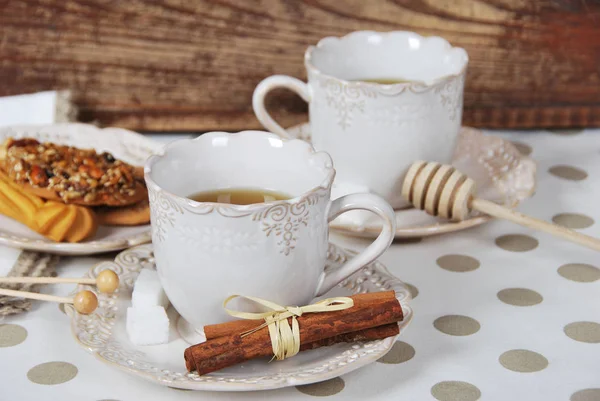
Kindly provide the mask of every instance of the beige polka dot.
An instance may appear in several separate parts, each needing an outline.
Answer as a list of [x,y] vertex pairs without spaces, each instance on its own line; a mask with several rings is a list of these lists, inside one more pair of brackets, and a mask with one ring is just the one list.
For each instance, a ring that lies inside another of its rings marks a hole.
[[557,177],[569,180],[577,181],[584,180],[589,175],[584,171],[575,167],[563,165],[557,165],[549,168],[549,173]]
[[588,388],[590,389],[586,389],[578,391],[571,395],[570,400],[571,401],[600,401],[600,388]]
[[20,325],[12,324],[0,324],[0,347],[10,347],[15,346],[21,343],[26,339],[28,334],[26,329]]
[[71,380],[77,375],[78,369],[72,364],[65,362],[46,362],[48,363],[43,363],[32,368],[28,371],[27,376],[29,380],[36,384],[51,385],[60,384]]
[[558,135],[566,136],[570,136],[579,134],[583,132],[583,130],[581,129],[553,129],[548,131]]
[[530,306],[538,304],[542,302],[543,298],[540,294],[535,291],[529,289],[519,288],[510,288],[501,290],[497,293],[497,297],[503,302],[510,305],[519,306]]
[[481,397],[481,393],[479,389],[470,383],[459,381],[443,381],[434,385],[431,390],[431,394],[439,401],[476,401]]
[[499,363],[507,369],[517,372],[521,372],[525,373],[530,372],[534,372],[542,370],[548,366],[548,360],[542,355],[532,351],[521,349],[517,349],[515,350],[511,350],[504,353],[499,357]]
[[566,335],[572,339],[580,342],[591,343],[600,343],[600,324],[595,322],[590,322],[582,321],[580,322],[574,322],[569,324],[564,327],[564,331]]
[[408,283],[404,283],[405,285],[408,289],[413,299],[415,298],[419,295],[419,291],[418,288],[413,285]]
[[497,246],[505,250],[515,252],[525,252],[534,249],[539,245],[538,240],[534,238],[527,235],[515,234],[511,234],[505,235],[496,238],[495,243]]
[[480,262],[476,259],[472,257],[466,255],[454,254],[449,255],[445,255],[437,259],[437,264],[443,269],[454,272],[467,272],[472,271],[480,267]]
[[397,364],[402,363],[408,361],[414,357],[415,351],[413,347],[409,344],[402,341],[397,341],[393,346],[391,350],[384,356],[377,361],[386,364]]
[[530,155],[532,152],[532,148],[528,145],[524,143],[515,141],[512,142],[512,143],[519,152],[524,155]]
[[340,392],[344,389],[345,385],[343,379],[337,377],[332,379],[317,383],[310,384],[306,385],[296,386],[296,389],[301,392],[308,395],[322,397],[334,395]]
[[448,316],[443,316],[435,320],[433,324],[436,329],[446,334],[456,336],[465,336],[473,334],[480,330],[480,325],[478,321],[472,318],[460,315],[446,315]]
[[587,283],[596,281],[600,279],[600,270],[594,266],[588,264],[574,263],[566,264],[559,267],[558,272],[561,276],[567,279],[578,282],[582,282]]
[[553,216],[552,221],[557,224],[568,228],[575,229],[581,229],[589,227],[594,224],[594,220],[591,218],[582,214],[572,213],[564,213]]

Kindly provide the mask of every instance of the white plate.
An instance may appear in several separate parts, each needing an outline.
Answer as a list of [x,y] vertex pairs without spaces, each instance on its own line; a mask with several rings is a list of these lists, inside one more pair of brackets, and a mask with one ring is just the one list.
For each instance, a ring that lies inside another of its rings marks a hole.
[[[76,314],[71,305],[65,305],[65,310],[71,317],[71,325],[73,336],[79,344],[101,361],[112,367],[143,378],[160,385],[191,390],[230,391],[247,391],[272,389],[323,381],[352,371],[377,360],[388,352],[396,340],[397,336],[375,341],[336,345],[303,352],[287,360],[270,362],[266,359],[252,361],[202,376],[186,371],[183,355],[189,344],[181,338],[175,326],[178,315],[172,307],[168,311],[171,323],[170,340],[168,344],[152,346],[134,346],[128,339],[125,329],[125,312],[131,301],[131,289],[140,269],[153,266],[152,244],[147,244],[124,251],[117,256],[114,262],[102,262],[90,270],[87,277],[94,277],[101,271],[108,268],[118,273],[122,283],[118,293],[111,295],[99,294],[99,308],[90,316]],[[400,280],[392,276],[380,262],[374,262],[336,287],[323,297],[338,296],[394,289],[404,311],[404,320],[398,324],[402,332],[414,315],[409,306],[410,292]],[[326,269],[338,266],[355,254],[330,243]],[[78,291],[87,287],[79,286]]]
[[[8,137],[22,138],[26,137],[84,148],[93,148],[97,151],[108,151],[116,157],[134,165],[142,166],[149,155],[160,150],[162,145],[134,132],[117,128],[109,128],[101,129],[91,125],[75,123],[67,123],[42,126],[29,125],[0,128],[0,144]],[[95,236],[83,242],[77,243],[57,243],[36,233],[25,226],[6,216],[0,215],[0,244],[23,249],[70,255],[84,255],[125,249],[129,247],[145,243],[151,241],[150,224],[131,227],[114,227],[100,226]]]
[[[478,197],[514,208],[522,201],[532,196],[535,191],[536,179],[536,165],[534,161],[523,155],[508,141],[492,135],[485,135],[478,129],[462,127],[452,164],[458,169],[476,181]],[[396,219],[397,223],[396,238],[406,238],[427,236],[458,231],[479,225],[488,221],[490,217],[473,214],[470,218],[460,222],[453,222],[428,215],[423,211],[412,208],[396,210]],[[378,236],[382,228],[380,219],[374,216],[360,222],[346,220],[343,216],[333,221],[330,226],[338,232],[352,236],[374,238]],[[290,135],[310,142],[311,136],[309,123],[305,123],[287,129]]]

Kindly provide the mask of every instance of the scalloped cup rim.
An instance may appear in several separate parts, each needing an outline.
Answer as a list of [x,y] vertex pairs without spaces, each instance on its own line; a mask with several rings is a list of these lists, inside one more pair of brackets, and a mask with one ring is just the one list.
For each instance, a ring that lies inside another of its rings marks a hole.
[[[423,36],[417,33],[410,31],[395,31],[383,32],[366,30],[364,31],[355,31],[343,36],[329,36],[321,39],[316,45],[312,45],[307,48],[304,57],[305,68],[313,73],[329,79],[337,80],[351,86],[383,87],[388,88],[423,87],[431,87],[465,74],[469,60],[467,52],[462,47],[452,46],[445,38],[438,36]],[[428,80],[393,83],[394,84],[383,84],[371,82],[359,81],[353,81],[345,79],[329,74],[323,72],[314,65],[312,57],[314,50],[321,49],[338,43],[344,41],[357,40],[356,38],[368,37],[374,35],[380,36],[383,40],[387,37],[403,35],[409,35],[416,38],[422,42],[428,42],[435,41],[442,42],[446,51],[456,50],[463,53],[462,66],[457,73],[444,75]]]
[[[333,166],[333,161],[328,153],[320,151],[316,151],[312,145],[300,139],[284,139],[270,132],[257,130],[243,130],[245,131],[233,132],[215,131],[202,134],[193,139],[187,138],[179,139],[171,142],[162,148],[160,152],[149,157],[146,162],[144,168],[144,175],[147,185],[152,187],[153,190],[159,191],[182,201],[192,208],[203,207],[208,206],[221,207],[225,206],[239,212],[251,211],[258,208],[262,208],[266,205],[273,206],[283,204],[296,204],[301,202],[309,196],[322,190],[326,190],[331,187],[335,176],[335,170]],[[320,159],[323,169],[326,173],[325,177],[318,186],[313,187],[299,195],[289,199],[279,200],[267,203],[257,203],[245,205],[228,204],[213,202],[199,202],[176,194],[167,190],[155,183],[151,176],[153,164],[161,157],[165,155],[169,149],[185,142],[198,142],[207,140],[216,137],[227,137],[236,139],[253,135],[258,134],[283,142],[283,148],[288,144],[288,146],[298,146],[304,148],[311,157],[316,159]]]

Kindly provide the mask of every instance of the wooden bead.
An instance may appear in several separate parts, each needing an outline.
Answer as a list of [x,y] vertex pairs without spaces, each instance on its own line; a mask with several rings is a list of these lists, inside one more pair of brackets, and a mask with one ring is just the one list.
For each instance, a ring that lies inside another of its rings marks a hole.
[[78,313],[86,315],[91,313],[95,311],[98,305],[98,300],[96,296],[92,291],[85,290],[76,294],[73,300],[73,304],[75,309]]
[[117,274],[112,270],[106,269],[99,273],[96,279],[96,285],[99,291],[103,293],[112,293],[118,289],[119,285],[119,278]]

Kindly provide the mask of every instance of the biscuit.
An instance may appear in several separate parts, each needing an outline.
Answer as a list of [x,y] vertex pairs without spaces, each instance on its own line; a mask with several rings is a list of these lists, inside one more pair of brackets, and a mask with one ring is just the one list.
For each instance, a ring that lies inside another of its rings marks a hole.
[[66,236],[65,224],[59,224],[60,220],[68,219],[67,223],[71,225],[74,221],[77,214],[72,212],[67,205],[52,201],[48,201],[31,216],[31,220],[33,220],[34,229],[41,234],[44,235],[50,232],[53,226],[59,225],[59,229],[52,232],[51,238],[59,242]]
[[75,243],[80,242],[89,237],[91,232],[95,232],[98,226],[98,222],[95,213],[91,209],[84,207],[79,207],[72,205],[69,207],[75,208],[77,212],[77,216],[73,225],[67,233],[66,238],[67,242]]
[[147,224],[150,222],[150,213],[149,202],[147,199],[134,205],[119,208],[109,207],[99,207],[95,209],[99,224],[113,226],[129,226]]
[[31,229],[55,241],[79,242],[94,235],[98,225],[93,212],[88,208],[76,205],[67,205],[61,202],[46,201],[22,190],[19,186],[11,182],[6,175],[0,172],[0,213],[12,218],[27,226]]
[[12,181],[34,195],[46,199],[87,206],[123,206],[135,204],[147,198],[147,191],[143,178],[139,176],[140,169],[115,158],[108,152],[98,153],[92,149],[83,149],[46,142],[41,143],[34,139],[27,138],[16,140],[9,137],[0,148],[0,166],[7,174]]
[[[77,209],[64,204],[67,208],[59,209],[60,211],[50,218],[39,230],[41,234],[50,238],[57,242],[62,242],[67,236],[72,226],[74,226],[77,215]],[[40,221],[39,214],[36,215],[36,220]],[[64,206],[56,202],[52,202],[60,206]],[[46,209],[48,207],[42,207],[40,210]]]

